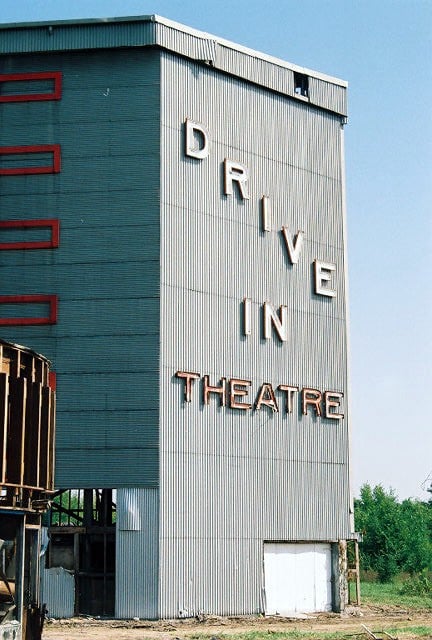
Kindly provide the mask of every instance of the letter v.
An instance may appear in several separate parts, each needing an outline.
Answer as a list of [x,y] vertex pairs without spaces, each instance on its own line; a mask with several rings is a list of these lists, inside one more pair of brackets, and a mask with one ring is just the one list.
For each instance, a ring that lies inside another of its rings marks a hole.
[[287,227],[282,227],[282,233],[284,238],[289,260],[290,260],[291,264],[297,264],[302,247],[303,242],[304,232],[300,230],[298,230],[297,234],[294,238],[294,243],[289,234]]

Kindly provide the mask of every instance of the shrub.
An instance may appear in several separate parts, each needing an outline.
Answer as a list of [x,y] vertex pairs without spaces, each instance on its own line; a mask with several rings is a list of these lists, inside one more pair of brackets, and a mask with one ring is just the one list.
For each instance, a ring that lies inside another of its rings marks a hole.
[[399,590],[401,595],[412,595],[417,596],[432,595],[432,581],[426,570],[424,570],[420,573],[412,576],[403,582],[403,583]]
[[360,499],[355,500],[355,528],[363,533],[363,541],[360,547],[362,570],[377,572],[379,582],[390,582],[398,573],[407,572],[413,575],[422,570],[432,569],[432,505],[418,500],[408,499],[400,503],[393,491],[386,492],[380,485],[372,489],[369,485],[364,485],[361,489]]

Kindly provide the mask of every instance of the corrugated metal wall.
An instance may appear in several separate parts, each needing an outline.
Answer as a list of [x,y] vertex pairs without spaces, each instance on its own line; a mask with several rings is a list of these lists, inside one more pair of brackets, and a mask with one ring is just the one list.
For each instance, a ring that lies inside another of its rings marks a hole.
[[117,493],[116,562],[117,566],[116,577],[116,617],[123,618],[139,617],[153,619],[158,618],[159,614],[158,604],[159,536],[159,491],[155,489],[119,489]]
[[155,23],[155,39],[158,44],[167,49],[200,61],[208,62],[216,69],[250,81],[263,87],[297,98],[295,90],[294,75],[295,70],[308,76],[312,82],[307,102],[346,115],[346,83],[327,80],[321,75],[262,54],[256,57],[251,50],[233,45],[226,41],[210,37],[204,38],[179,30],[178,25]]
[[159,46],[195,60],[210,63],[219,70],[246,79],[275,91],[295,97],[294,72],[304,73],[314,79],[307,102],[346,115],[346,83],[254,51],[208,34],[201,33],[174,22],[158,16],[145,17],[105,20],[60,21],[23,27],[11,25],[0,29],[2,36],[0,40],[0,53],[31,53],[43,51],[70,51],[86,49],[130,47]]
[[[218,406],[214,397],[210,406],[202,407],[200,384],[194,384],[191,403],[182,403],[182,382],[173,376],[178,369],[209,374],[214,385],[224,376],[252,379],[251,403],[263,381],[344,392],[343,411],[347,411],[345,280],[340,117],[316,109],[167,54],[162,57],[161,274],[161,561],[160,612],[163,617],[202,611],[223,614],[262,611],[263,540],[334,540],[349,536],[348,419],[338,421],[298,415],[297,403],[293,414],[236,411]],[[265,301],[289,309],[289,337],[286,343],[261,339],[260,308]],[[186,116],[205,125],[211,134],[211,155],[201,162],[184,156],[182,126]],[[250,169],[249,200],[223,195],[222,166],[225,157],[242,163]],[[316,258],[338,265],[332,284],[338,291],[335,299],[313,295],[312,264]],[[299,228],[307,234],[298,265],[289,265],[281,235],[281,226],[287,226],[293,236]],[[252,299],[252,336],[241,336],[241,302],[245,296]],[[271,197],[271,232],[260,232],[260,199],[264,195]]]
[[55,568],[44,569],[41,573],[41,601],[48,605],[47,618],[68,618],[73,617],[75,610],[75,579],[72,571],[69,571],[61,567],[53,567]]
[[25,327],[2,327],[2,337],[34,347],[53,361],[57,375],[57,487],[157,486],[158,480],[159,229],[159,60],[155,51],[122,51],[3,57],[1,70],[6,73],[38,71],[62,71],[64,87],[60,101],[1,103],[0,107],[1,140],[3,146],[61,144],[61,172],[55,175],[0,176],[2,220],[58,218],[60,222],[60,243],[58,249],[2,251],[0,273],[3,295],[50,294],[59,295],[59,313],[56,325]]

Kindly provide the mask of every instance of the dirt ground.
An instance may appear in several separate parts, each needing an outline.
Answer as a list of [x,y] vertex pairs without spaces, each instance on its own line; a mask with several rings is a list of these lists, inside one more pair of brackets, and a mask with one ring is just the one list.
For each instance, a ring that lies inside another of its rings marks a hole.
[[49,620],[45,622],[43,640],[181,640],[200,635],[206,635],[215,640],[226,634],[253,631],[262,631],[270,634],[281,631],[326,632],[344,632],[347,638],[356,638],[360,640],[371,638],[362,626],[363,624],[378,637],[389,639],[382,631],[397,629],[397,636],[394,631],[392,635],[400,640],[410,640],[416,637],[415,633],[403,631],[410,627],[432,627],[432,610],[409,610],[396,607],[385,607],[350,607],[344,614],[319,614],[308,616],[303,619],[258,616],[228,617],[203,616],[199,619],[172,620],[168,621],[122,620],[101,620],[82,617],[65,620]]

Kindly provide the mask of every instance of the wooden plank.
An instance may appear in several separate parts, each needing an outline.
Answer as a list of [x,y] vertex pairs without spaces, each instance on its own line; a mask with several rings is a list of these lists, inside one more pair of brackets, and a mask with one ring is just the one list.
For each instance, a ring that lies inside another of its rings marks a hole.
[[56,397],[55,393],[49,388],[50,406],[49,438],[48,466],[48,470],[49,472],[48,476],[47,489],[54,489],[55,456],[55,426],[56,404]]
[[24,484],[32,486],[39,486],[40,437],[41,425],[41,385],[35,382],[31,383],[28,380],[27,389],[25,421],[25,440],[24,445],[25,449],[24,458],[25,465],[24,472]]
[[25,413],[25,408],[26,386],[27,382],[25,378],[12,378],[9,379],[9,397],[10,401],[9,410],[9,419],[7,435],[6,462],[6,482],[10,484],[21,485],[23,482],[24,458]]
[[355,556],[356,578],[356,590],[357,602],[357,606],[360,606],[361,602],[360,571],[359,548],[359,545],[357,540],[355,540]]
[[41,392],[41,409],[40,432],[40,445],[39,468],[39,482],[41,487],[49,488],[49,463],[50,441],[50,391],[48,387],[42,387]]
[[6,480],[6,460],[7,440],[7,436],[8,428],[7,430],[8,414],[8,375],[5,373],[0,373],[0,480],[3,485]]

